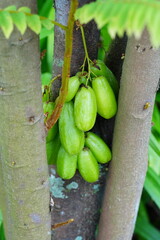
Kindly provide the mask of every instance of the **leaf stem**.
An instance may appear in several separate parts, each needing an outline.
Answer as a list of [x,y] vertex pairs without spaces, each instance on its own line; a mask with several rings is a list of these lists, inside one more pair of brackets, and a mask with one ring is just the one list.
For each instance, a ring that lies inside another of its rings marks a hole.
[[[64,25],[50,19],[46,17],[40,16],[39,16],[41,20],[46,20],[47,19],[51,21],[51,23],[52,23],[57,26],[58,26],[62,29],[66,31],[68,27]],[[26,13],[26,15],[27,15],[27,14]]]
[[70,75],[70,68],[72,52],[73,33],[74,23],[74,15],[78,5],[78,0],[71,0],[70,13],[69,11],[68,23],[66,31],[65,46],[64,63],[62,71],[62,84],[60,90],[60,92],[56,106],[53,113],[52,113],[51,117],[47,120],[46,125],[47,129],[49,130],[57,121],[60,115],[65,99],[67,95],[68,89],[68,82]]

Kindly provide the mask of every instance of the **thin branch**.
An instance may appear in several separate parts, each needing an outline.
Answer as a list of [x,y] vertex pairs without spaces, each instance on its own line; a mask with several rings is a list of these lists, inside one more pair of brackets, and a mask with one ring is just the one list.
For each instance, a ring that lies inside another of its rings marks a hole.
[[73,33],[74,21],[74,14],[76,10],[78,5],[78,1],[76,0],[72,0],[68,19],[68,27],[66,31],[65,50],[64,59],[64,63],[62,73],[62,85],[60,89],[60,92],[58,100],[54,111],[49,119],[47,120],[46,125],[47,129],[50,129],[57,121],[60,115],[63,105],[64,104],[68,89],[68,82],[70,75],[70,68],[72,52]]

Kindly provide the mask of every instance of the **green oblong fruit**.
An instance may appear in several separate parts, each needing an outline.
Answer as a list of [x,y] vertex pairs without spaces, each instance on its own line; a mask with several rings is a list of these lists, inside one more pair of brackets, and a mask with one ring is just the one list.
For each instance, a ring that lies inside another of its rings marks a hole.
[[95,134],[91,132],[88,132],[86,133],[85,144],[88,148],[89,147],[92,152],[94,156],[98,162],[103,164],[109,162],[111,159],[111,152],[109,148],[105,142],[98,136]]
[[47,143],[46,142],[46,147],[47,157],[48,165],[54,165],[56,164],[58,152],[61,145],[59,134],[57,134],[55,138],[51,141]]
[[82,85],[82,86],[75,96],[74,109],[74,116],[76,125],[79,129],[83,131],[87,131],[91,129],[94,125],[96,120],[97,110],[97,106],[95,93],[91,87]]
[[65,102],[66,101],[67,102],[71,101],[74,97],[76,93],[77,92],[80,85],[79,77],[78,76],[74,76],[69,78],[68,88],[68,92],[66,98]]
[[85,181],[90,182],[94,182],[98,180],[99,176],[99,167],[97,161],[93,155],[90,149],[86,147],[79,153],[78,158],[78,169],[81,175]]
[[56,163],[57,169],[56,167],[57,171],[57,172],[60,177],[64,179],[71,179],[75,174],[77,166],[77,155],[71,155],[65,151],[65,149],[61,146],[58,153],[57,160],[57,165]]
[[[43,105],[44,114],[45,114],[47,120],[49,117],[50,117],[55,107],[55,103],[53,102],[44,102]],[[58,126],[57,123],[50,129],[49,130],[46,137],[46,141],[47,143],[51,141],[55,138],[56,135],[58,130]]]
[[99,115],[106,119],[112,118],[116,113],[117,109],[117,105],[115,96],[113,91],[110,85],[107,80],[104,76],[99,76],[101,77],[94,78],[92,81],[92,87],[94,91],[96,96],[97,106],[97,111]]
[[106,77],[106,78],[108,81],[113,90],[117,97],[119,89],[119,85],[117,80],[112,72],[105,64],[102,60],[94,60],[93,63],[90,64],[91,72],[91,76],[94,77],[102,76]]
[[75,124],[74,115],[73,102],[71,101],[66,103],[65,103],[62,110],[59,120],[59,131],[61,142],[61,143],[67,152],[72,155],[76,154],[80,152],[84,145],[84,131],[83,133],[80,129],[79,130]]

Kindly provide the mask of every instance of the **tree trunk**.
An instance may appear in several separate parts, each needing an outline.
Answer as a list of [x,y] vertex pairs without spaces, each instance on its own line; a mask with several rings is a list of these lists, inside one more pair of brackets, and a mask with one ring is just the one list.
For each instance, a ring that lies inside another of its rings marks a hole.
[[113,142],[113,158],[110,165],[102,211],[99,227],[99,231],[98,240],[131,240],[133,232],[143,186],[148,162],[148,145],[151,125],[151,121],[155,95],[159,79],[160,73],[159,67],[160,65],[160,51],[152,48],[147,31],[145,31],[139,41],[132,38],[128,41],[125,59],[123,67],[118,104],[118,112],[116,118]]
[[[74,222],[62,227],[56,228],[53,232],[53,239],[56,240],[68,239],[71,240],[80,240],[84,239],[91,240],[95,239],[95,231],[96,227],[99,217],[99,208],[100,208],[105,176],[106,171],[103,168],[101,172],[101,177],[99,181],[95,183],[86,183],[78,173],[70,180],[63,180],[56,175],[54,170],[52,167],[51,172],[51,193],[53,197],[54,201],[54,207],[52,213],[52,224],[55,224],[67,221],[69,219],[73,218]],[[59,28],[55,27],[54,57],[53,76],[60,74],[62,69],[64,52],[64,42],[65,36],[63,31]],[[80,71],[79,67],[83,64],[84,56],[84,51],[80,29],[78,30],[74,30],[73,52],[72,57],[71,72],[71,76]],[[90,58],[93,59],[97,58],[98,42],[99,37],[99,33],[94,22],[92,22],[84,26],[84,29]],[[56,16],[56,21],[67,25],[67,19],[69,7],[69,0],[60,1],[62,0],[55,0]],[[54,98],[57,96],[59,89],[60,84],[60,80],[55,81],[53,86]],[[80,1],[80,5],[87,3],[88,1],[84,0]]]
[[[28,30],[23,36],[15,29],[8,41],[1,33],[0,41],[0,121],[0,130],[1,134],[0,143],[0,148],[1,152],[0,159],[0,183],[2,184],[0,188],[0,202],[4,219],[4,223],[6,240],[47,240],[51,239],[50,226],[49,203],[49,195],[48,172],[46,157],[45,142],[45,136],[42,103],[41,97],[40,66],[39,39],[32,31]],[[16,1],[3,0],[0,4],[1,9],[12,4],[18,7],[23,6],[27,6],[32,9],[32,12],[36,12],[36,1],[31,0],[27,1]]]

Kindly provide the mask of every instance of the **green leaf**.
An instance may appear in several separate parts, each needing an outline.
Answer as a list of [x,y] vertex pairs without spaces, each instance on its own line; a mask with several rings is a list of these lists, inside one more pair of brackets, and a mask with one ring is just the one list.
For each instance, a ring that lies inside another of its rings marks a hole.
[[93,19],[95,20],[99,28],[102,28],[106,24],[108,24],[108,29],[111,36],[113,37],[117,34],[120,36],[122,36],[124,32],[127,32],[128,36],[134,34],[136,38],[140,37],[145,27],[148,28],[153,46],[156,47],[160,46],[160,33],[159,29],[160,15],[160,2],[156,0],[134,0],[130,1],[122,0],[114,1],[116,0],[103,0],[99,1],[87,4],[77,10],[75,14],[75,18],[80,20],[81,24],[86,23]]
[[160,190],[159,192],[160,186],[160,176],[158,176],[149,166],[147,173],[144,186],[145,189],[153,200],[157,205],[160,209]]
[[146,240],[159,240],[160,238],[160,231],[159,231],[152,225],[147,221],[144,219],[140,217],[138,217],[137,220],[135,229],[135,233],[142,237]]
[[38,15],[34,14],[35,15],[27,16],[27,24],[31,30],[35,32],[37,34],[39,34],[41,30],[41,23],[40,19]]
[[84,6],[78,9],[77,10],[75,14],[75,18],[77,21],[77,19],[81,22],[86,23],[90,21],[92,18],[93,20],[94,15],[94,11],[96,6],[97,6],[95,2],[92,2],[92,3],[84,5]]
[[[159,104],[160,102],[160,92],[158,92],[156,96],[156,100]],[[159,84],[160,86],[160,81]]]
[[31,9],[27,7],[21,7],[17,10],[20,12],[29,13],[31,13]]
[[53,33],[49,35],[47,39],[47,60],[50,73],[51,71],[52,73],[53,59],[53,53],[54,47],[53,49],[54,45],[54,34]]
[[128,5],[126,5],[128,4],[124,5],[123,9],[121,10],[117,16],[118,20],[117,18],[118,25],[117,23],[117,33],[121,38],[123,35],[127,24],[127,20],[129,12],[128,9]]
[[[111,34],[112,37],[115,37],[116,33],[120,34],[119,35],[119,36],[123,36],[124,31],[125,29],[123,23],[124,25],[123,21],[124,23],[126,12],[128,15],[128,7],[129,6],[125,5],[124,6],[120,3],[116,4],[115,5],[109,16],[110,16],[111,19],[108,25],[108,29],[110,34]],[[119,23],[120,23],[122,22],[122,23],[120,26]],[[121,11],[118,10],[121,8]]]
[[21,34],[25,34],[24,33],[27,27],[26,18],[25,14],[22,12],[18,12],[16,13],[12,13],[11,15],[13,22],[16,26],[17,28],[21,33]]
[[[152,129],[153,130],[157,131],[160,135],[160,111],[156,103],[155,102],[154,109],[152,119],[153,124]],[[160,149],[160,146],[159,147]]]
[[[134,1],[133,4],[132,4],[129,6],[128,15],[126,26],[126,31],[129,37],[130,36],[133,34],[132,28],[134,20],[135,22],[135,17],[137,9],[137,5]],[[140,5],[139,6],[140,8]]]
[[46,19],[42,20],[41,21],[41,22],[44,27],[49,30],[53,29],[54,25],[51,21],[52,20]]
[[149,167],[158,175],[160,175],[160,155],[157,154],[151,146],[149,146]]
[[106,24],[101,30],[101,37],[103,41],[103,46],[106,52],[108,50],[112,41],[112,40],[108,32],[108,27]]
[[3,220],[2,216],[2,213],[0,209],[0,226],[2,223],[2,218]]
[[147,209],[144,202],[142,198],[141,199],[139,207],[138,216],[139,217],[140,217],[144,219],[145,221],[149,222],[149,217],[147,211]]
[[100,28],[107,24],[109,21],[112,10],[113,12],[113,7],[112,3],[108,3],[108,4],[109,5],[105,6],[101,4],[100,3],[97,7],[97,11],[99,12],[99,15],[95,14],[93,16],[97,23],[99,28]]
[[151,40],[156,48],[157,46],[158,48],[160,41],[160,34],[159,27],[160,17],[160,13],[159,9],[155,9],[152,15],[152,19],[148,26],[148,29],[150,33]]
[[0,238],[1,240],[5,240],[4,230],[3,223],[0,225]]
[[49,85],[50,82],[52,77],[52,74],[48,72],[46,72],[41,75],[41,79],[42,85]]
[[1,240],[5,240],[4,232],[3,223],[3,219],[1,209],[0,211],[0,238]]
[[51,30],[53,29],[49,30],[45,28],[42,28],[40,34],[40,40],[45,38],[49,36],[51,34],[53,34],[53,30]]
[[150,136],[150,140],[149,144],[154,150],[157,154],[158,155],[160,156],[160,145],[156,138],[154,134],[151,134]]
[[6,11],[1,11],[0,14],[0,27],[1,27],[4,34],[6,38],[9,38],[13,30],[13,23],[10,13],[9,13]]
[[[53,53],[54,49],[53,51],[54,47],[53,49],[54,45],[54,31],[51,32],[53,33],[49,35],[47,39],[47,59],[49,71],[52,72],[53,60]],[[55,9],[51,8],[48,16],[51,20],[52,19],[54,18],[54,10]]]
[[16,9],[17,9],[15,5],[12,5],[7,7],[3,10],[10,11],[16,11]]
[[140,37],[143,30],[146,24],[146,21],[145,21],[147,6],[140,5],[138,9],[135,11],[135,15],[134,19],[131,23],[131,27],[132,31],[138,39]]
[[48,1],[43,1],[43,3],[42,7],[39,12],[39,15],[42,16],[48,17],[48,14],[53,5],[53,0],[46,0]]

